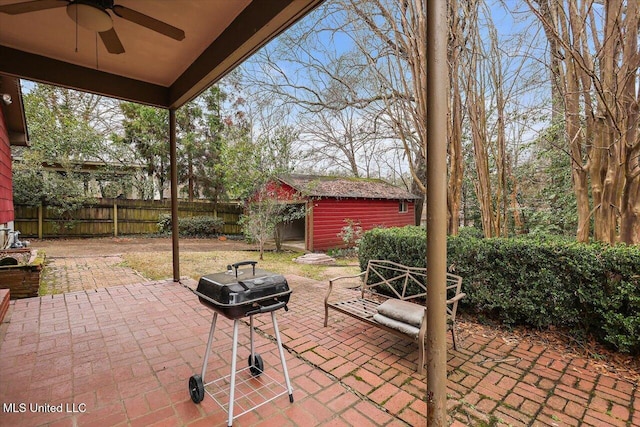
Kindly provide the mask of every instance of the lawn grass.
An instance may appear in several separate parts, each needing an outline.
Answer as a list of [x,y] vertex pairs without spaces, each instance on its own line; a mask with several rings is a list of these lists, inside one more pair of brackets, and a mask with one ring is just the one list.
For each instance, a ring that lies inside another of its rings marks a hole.
[[[221,272],[226,270],[227,265],[246,260],[257,260],[259,268],[283,274],[294,274],[317,280],[325,280],[340,275],[359,274],[359,269],[356,258],[337,259],[336,266],[297,264],[292,260],[304,254],[301,252],[265,252],[263,261],[258,260],[258,253],[254,251],[214,251],[210,252],[187,252],[180,255],[180,277],[187,276],[195,280],[206,274]],[[123,254],[124,266],[134,269],[148,279],[157,280],[171,278],[173,274],[172,263],[172,254],[169,250],[159,252],[142,252]]]

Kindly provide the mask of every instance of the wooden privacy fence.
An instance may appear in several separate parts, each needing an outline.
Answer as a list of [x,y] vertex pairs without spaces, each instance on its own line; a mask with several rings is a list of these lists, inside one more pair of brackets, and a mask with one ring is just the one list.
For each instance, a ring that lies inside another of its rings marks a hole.
[[[21,231],[21,236],[42,238],[59,237],[111,236],[141,234],[153,234],[158,232],[158,219],[161,214],[171,214],[170,200],[163,201],[108,199],[95,199],[61,218],[52,207],[44,206],[15,205],[15,229]],[[242,205],[235,203],[214,204],[209,202],[193,202],[179,201],[178,217],[209,216],[217,216],[224,220],[223,234],[233,235],[243,233],[237,222],[243,210]]]

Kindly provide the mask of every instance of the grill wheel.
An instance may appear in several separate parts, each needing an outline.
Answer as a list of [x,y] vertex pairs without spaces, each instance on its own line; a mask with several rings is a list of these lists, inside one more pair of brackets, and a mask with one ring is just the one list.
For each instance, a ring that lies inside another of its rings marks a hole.
[[195,403],[200,403],[204,398],[204,387],[202,379],[200,375],[195,374],[189,378],[189,391],[191,399]]
[[249,355],[248,362],[248,366],[250,367],[250,371],[252,375],[252,376],[257,377],[261,375],[264,370],[264,364],[263,360],[259,354],[255,352],[254,356],[254,360],[252,364],[252,357],[253,356]]

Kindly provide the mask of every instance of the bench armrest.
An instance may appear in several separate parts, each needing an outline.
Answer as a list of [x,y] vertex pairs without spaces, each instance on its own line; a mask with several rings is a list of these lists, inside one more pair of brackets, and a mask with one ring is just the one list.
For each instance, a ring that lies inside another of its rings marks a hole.
[[328,302],[328,299],[333,288],[333,283],[336,281],[344,279],[360,277],[364,275],[365,273],[366,272],[362,272],[356,275],[346,276],[340,276],[329,280],[329,286],[328,291],[325,298],[325,306]]
[[466,294],[464,293],[459,293],[452,298],[446,301],[447,304],[455,302],[460,300],[465,297],[466,297]]
[[333,288],[333,282],[344,279],[351,278],[362,277],[366,272],[366,271],[360,273],[356,275],[346,276],[340,276],[329,280],[329,285],[327,293],[324,299],[325,313],[325,317],[324,324],[325,328],[327,326],[328,316],[328,309],[329,303],[328,301]]
[[331,286],[334,281],[350,278],[354,278],[363,276],[365,273],[365,271],[362,272],[356,275],[346,276],[341,276],[333,278],[329,280],[330,286]]

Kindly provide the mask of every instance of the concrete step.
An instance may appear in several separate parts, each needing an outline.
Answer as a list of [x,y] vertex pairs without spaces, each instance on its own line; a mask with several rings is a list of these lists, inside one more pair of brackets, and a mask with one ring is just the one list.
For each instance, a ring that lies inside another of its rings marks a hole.
[[325,254],[321,253],[309,253],[302,256],[293,259],[294,262],[305,264],[314,264],[331,265],[335,265],[336,263],[335,259]]

